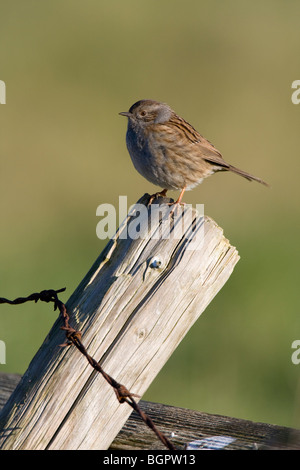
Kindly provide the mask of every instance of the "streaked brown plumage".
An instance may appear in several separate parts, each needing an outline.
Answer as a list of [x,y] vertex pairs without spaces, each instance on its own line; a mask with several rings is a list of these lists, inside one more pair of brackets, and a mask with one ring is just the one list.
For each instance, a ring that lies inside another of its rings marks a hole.
[[226,162],[219,151],[206,139],[195,130],[189,123],[179,116],[166,104],[151,100],[141,100],[132,105],[128,112],[122,112],[121,115],[128,117],[128,125],[126,140],[128,150],[134,165],[138,172],[153,184],[165,188],[159,194],[165,195],[168,190],[181,190],[180,195],[176,203],[180,202],[185,191],[191,189],[202,182],[202,180],[218,171],[231,171],[242,176],[250,181],[255,181],[268,186],[263,180],[233,166]]

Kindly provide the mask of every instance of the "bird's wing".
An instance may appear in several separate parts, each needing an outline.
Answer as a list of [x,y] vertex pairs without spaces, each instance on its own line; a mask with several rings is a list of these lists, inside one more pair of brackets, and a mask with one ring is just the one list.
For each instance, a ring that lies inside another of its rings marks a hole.
[[[198,157],[212,164],[225,169],[229,169],[229,165],[226,163],[221,154],[212,143],[205,138],[188,123],[183,119],[179,116],[174,114],[165,125],[169,126],[169,131],[173,133],[176,132],[178,135],[178,142],[180,142],[180,139],[185,140],[187,146],[191,145],[191,152],[195,159]],[[196,147],[197,151],[194,151]]]
[[163,123],[164,129],[164,133],[169,135],[170,138],[177,143],[177,153],[184,156],[191,161],[191,160],[195,163],[200,160],[206,162],[214,167],[214,171],[221,170],[229,170],[242,176],[250,181],[254,180],[268,186],[266,182],[254,176],[227,163],[223,158],[220,152],[215,148],[213,144],[196,131],[192,126],[183,119],[174,113],[167,122]]

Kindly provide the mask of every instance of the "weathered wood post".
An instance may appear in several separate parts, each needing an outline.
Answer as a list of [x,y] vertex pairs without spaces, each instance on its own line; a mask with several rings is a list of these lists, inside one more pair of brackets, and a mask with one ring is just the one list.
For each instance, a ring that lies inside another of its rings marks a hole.
[[[142,219],[138,213],[133,211],[120,226],[115,238],[111,240],[66,304],[71,320],[82,333],[82,341],[91,356],[99,362],[104,370],[133,393],[142,396],[182,339],[213,298],[226,282],[239,258],[237,251],[224,237],[222,230],[213,220],[198,213],[189,206],[182,211],[175,212],[174,219],[169,216],[170,207],[162,203],[152,219],[150,208]],[[102,376],[94,371],[75,347],[59,348],[58,345],[64,342],[64,332],[60,329],[62,319],[58,318],[2,412],[0,419],[0,449],[107,449],[133,410],[127,405],[119,403],[112,388],[105,381]],[[147,203],[149,196],[145,195],[138,203],[143,204]],[[139,232],[138,238],[127,235]]]

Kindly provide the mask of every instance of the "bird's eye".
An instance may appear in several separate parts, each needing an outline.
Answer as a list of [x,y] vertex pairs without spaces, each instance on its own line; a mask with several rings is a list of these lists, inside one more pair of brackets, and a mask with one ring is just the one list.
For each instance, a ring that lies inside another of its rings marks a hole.
[[140,114],[142,117],[146,116],[146,111],[141,111]]

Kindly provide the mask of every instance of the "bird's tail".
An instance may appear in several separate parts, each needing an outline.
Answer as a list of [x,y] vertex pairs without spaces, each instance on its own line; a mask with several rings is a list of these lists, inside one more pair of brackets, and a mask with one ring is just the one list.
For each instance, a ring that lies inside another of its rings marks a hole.
[[269,187],[269,184],[264,181],[260,178],[254,176],[246,172],[235,167],[231,165],[228,165],[228,170],[233,172],[245,178],[250,181],[256,181],[268,187]]

